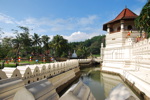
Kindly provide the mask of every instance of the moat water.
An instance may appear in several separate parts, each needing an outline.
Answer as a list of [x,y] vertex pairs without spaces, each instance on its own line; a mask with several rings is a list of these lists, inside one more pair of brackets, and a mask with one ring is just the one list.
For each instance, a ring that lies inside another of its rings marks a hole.
[[[132,95],[135,95],[133,96],[137,97],[137,94],[136,96],[133,90],[132,92],[132,88],[125,84],[121,78],[119,76],[115,75],[108,74],[100,72],[100,67],[98,66],[91,66],[93,67],[81,69],[81,75],[79,79],[80,80],[84,81],[82,82],[84,83],[88,86],[96,99],[97,100],[104,100],[108,97],[109,93],[111,90],[113,88],[119,84],[120,83],[122,83],[128,88]],[[138,100],[138,98],[136,99]]]

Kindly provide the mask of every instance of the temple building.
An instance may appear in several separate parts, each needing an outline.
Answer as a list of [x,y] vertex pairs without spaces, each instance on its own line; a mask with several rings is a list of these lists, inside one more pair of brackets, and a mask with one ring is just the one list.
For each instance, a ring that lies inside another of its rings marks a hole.
[[127,8],[123,9],[119,15],[114,19],[113,20],[108,22],[103,25],[103,30],[106,31],[107,31],[106,40],[106,46],[109,48],[116,46],[114,47],[120,47],[126,45],[126,41],[128,37],[129,38],[133,40],[133,42],[135,41],[137,36],[140,35],[136,28],[134,24],[134,21],[137,16],[136,14]]
[[150,89],[147,88],[150,87],[150,65],[150,38],[148,39],[146,39],[146,37],[145,32],[141,32],[141,34],[135,26],[134,21],[136,19],[137,15],[129,9],[127,8],[126,8],[121,11],[121,12],[116,18],[108,22],[103,25],[103,30],[106,31],[107,31],[106,38],[106,47],[103,47],[103,44],[101,44],[101,59],[103,60],[102,67],[102,71],[104,71],[118,73],[124,77],[124,79],[128,80],[129,81],[141,92],[141,91],[147,95],[142,97],[144,97],[148,96],[150,99]]
[[[116,18],[111,21],[108,22],[103,25],[103,30],[106,31],[107,31],[106,38],[106,47],[104,48],[102,48],[102,55],[101,53],[103,60],[103,66],[110,67],[108,66],[115,67],[119,67],[119,68],[124,66],[124,62],[122,62],[122,60],[127,62],[131,60],[130,56],[132,55],[128,54],[132,51],[131,50],[130,46],[134,43],[136,42],[137,35],[138,36],[140,36],[140,32],[136,29],[134,22],[134,21],[137,16],[136,14],[129,9],[127,8],[126,8],[121,11],[121,12]],[[108,62],[110,63],[107,63]]]

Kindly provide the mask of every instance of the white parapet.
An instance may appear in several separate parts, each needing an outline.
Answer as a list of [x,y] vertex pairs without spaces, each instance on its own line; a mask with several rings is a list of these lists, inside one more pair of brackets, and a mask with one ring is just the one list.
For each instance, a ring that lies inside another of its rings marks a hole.
[[39,67],[36,65],[28,65],[28,66],[31,70],[33,77],[33,81],[35,82],[41,80],[41,77]]
[[6,74],[8,78],[13,77],[17,77],[22,78],[20,71],[18,69],[14,68],[5,67],[5,68],[1,70],[4,71]]
[[33,82],[33,76],[32,72],[30,68],[26,66],[17,66],[17,68],[20,72],[22,76],[22,78],[25,84],[29,84],[29,83]]
[[6,73],[0,69],[0,80],[3,79],[9,78],[6,76]]
[[[23,80],[25,84],[30,84],[30,83],[38,81],[42,79],[47,78],[53,77],[64,72],[74,69],[76,67],[78,67],[79,63],[78,65],[78,60],[66,60],[68,61],[60,62],[51,63],[43,64],[28,65],[22,66],[17,66],[17,68],[13,68],[5,67],[4,69],[0,70],[0,79],[3,79],[13,77],[19,77]],[[78,70],[74,71],[77,72],[78,72]]]
[[81,63],[90,63],[92,59],[78,59],[78,62]]

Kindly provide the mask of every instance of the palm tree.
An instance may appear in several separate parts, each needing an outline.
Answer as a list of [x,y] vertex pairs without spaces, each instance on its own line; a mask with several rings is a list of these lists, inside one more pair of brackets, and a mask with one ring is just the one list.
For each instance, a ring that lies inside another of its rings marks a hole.
[[18,58],[19,54],[22,44],[22,40],[19,34],[17,34],[15,39],[12,40],[13,46],[16,53],[14,58],[14,62],[16,62],[16,67],[18,65],[17,60],[17,56]]
[[136,18],[135,23],[136,27],[140,29],[140,31],[144,30],[147,34],[148,32],[148,37],[150,37],[150,0],[148,0],[144,7],[142,9],[140,15]]
[[32,53],[31,52],[32,40],[30,37],[29,29],[26,27],[20,26],[19,28],[23,30],[23,33],[20,33],[20,37],[22,41],[23,47],[23,48],[25,52],[24,51],[25,55]]
[[42,42],[44,46],[43,45],[43,49],[45,49],[46,53],[46,55],[48,55],[49,45],[50,36],[49,38],[47,35],[43,35],[41,39]]
[[68,52],[68,47],[67,49],[68,45],[67,47],[68,43],[68,41],[61,36],[59,35],[57,35],[53,37],[52,43],[53,47],[55,50],[55,55],[60,57],[63,53],[64,52]]
[[[41,44],[41,39],[39,35],[35,33],[34,34],[32,37],[32,41],[33,39],[32,44],[34,47],[34,53],[39,53],[38,50],[39,52],[39,48]],[[39,47],[38,48],[38,46],[39,46]]]

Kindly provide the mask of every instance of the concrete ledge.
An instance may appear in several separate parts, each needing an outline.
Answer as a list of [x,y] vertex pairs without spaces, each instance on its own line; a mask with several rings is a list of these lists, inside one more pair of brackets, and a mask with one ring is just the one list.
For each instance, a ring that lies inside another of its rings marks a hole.
[[67,88],[67,87],[71,85],[69,84],[71,84],[78,79],[79,79],[80,75],[81,75],[80,71],[76,73],[75,72],[75,77],[70,80],[67,82],[63,84],[56,89],[57,93],[60,93],[61,96],[61,91],[63,91],[63,89]]
[[127,88],[122,84],[121,83],[119,84],[115,87],[112,89],[111,90],[109,96],[106,100],[131,100],[129,99],[134,100],[135,100],[137,99],[133,96],[131,94],[128,89],[129,88]]
[[81,81],[79,81],[79,82],[71,87],[60,99],[61,100],[95,100],[95,99],[88,86],[87,86]]
[[15,94],[20,88],[24,87],[24,81],[23,83],[22,79],[18,78],[10,78],[6,79],[0,80],[0,100],[6,99],[4,100],[12,99]]
[[57,94],[55,89],[52,84],[53,83],[51,83],[47,80],[46,79],[36,82],[32,83],[21,89],[15,94],[14,99],[15,100],[58,100],[59,98],[58,94]]

